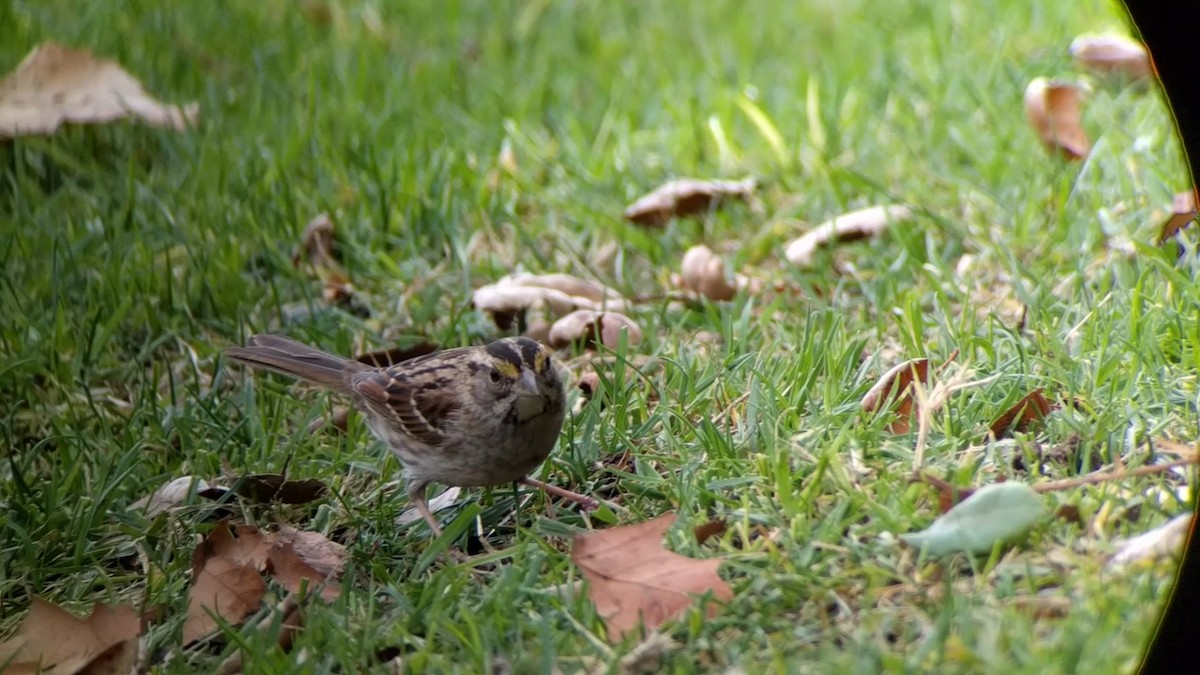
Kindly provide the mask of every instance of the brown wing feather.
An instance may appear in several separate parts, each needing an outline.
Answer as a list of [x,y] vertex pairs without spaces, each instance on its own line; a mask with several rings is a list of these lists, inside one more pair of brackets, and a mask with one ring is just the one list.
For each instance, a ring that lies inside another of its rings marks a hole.
[[395,367],[384,370],[367,371],[355,374],[352,379],[351,386],[373,410],[396,421],[403,430],[416,439],[428,445],[441,445],[444,441],[444,425],[450,415],[461,407],[459,402],[446,394],[448,390],[441,387],[431,387],[429,383],[418,388],[414,387],[410,379]]

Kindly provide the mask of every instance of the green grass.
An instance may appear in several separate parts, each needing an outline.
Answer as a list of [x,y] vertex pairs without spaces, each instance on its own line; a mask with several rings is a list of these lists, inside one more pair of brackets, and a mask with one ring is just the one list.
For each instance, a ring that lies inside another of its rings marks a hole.
[[[932,491],[908,482],[914,439],[859,414],[858,401],[881,372],[902,358],[950,356],[994,383],[958,394],[934,417],[926,467],[961,484],[1065,478],[1124,454],[1126,463],[1147,463],[1150,438],[1195,439],[1200,298],[1193,260],[1151,248],[1157,222],[1188,178],[1169,115],[1156,91],[1094,80],[1084,119],[1096,149],[1082,165],[1047,157],[1020,108],[1024,85],[1036,75],[1079,77],[1065,49],[1078,32],[1124,27],[1111,3],[811,1],[802,3],[328,2],[328,24],[290,2],[14,2],[0,5],[0,65],[8,69],[39,41],[54,39],[118,59],[163,100],[200,102],[200,127],[183,135],[126,123],[24,139],[0,147],[0,419],[0,511],[0,631],[14,628],[34,593],[81,612],[95,600],[165,606],[147,641],[161,672],[210,671],[222,656],[178,648],[195,533],[205,531],[203,507],[149,521],[128,506],[173,477],[281,471],[328,480],[333,494],[311,506],[239,509],[239,518],[313,528],[345,540],[352,555],[341,600],[313,608],[291,655],[272,650],[272,634],[230,628],[226,651],[248,644],[252,672],[364,672],[392,647],[411,671],[482,671],[507,661],[515,672],[576,671],[613,662],[635,645],[604,646],[604,630],[588,601],[563,599],[553,588],[578,578],[567,558],[569,535],[590,523],[534,495],[511,530],[512,491],[468,492],[455,513],[505,525],[490,542],[504,553],[476,572],[430,560],[424,525],[397,529],[399,468],[355,421],[346,436],[305,431],[335,400],[225,367],[219,352],[255,331],[278,330],[344,354],[424,335],[448,346],[482,342],[497,330],[468,304],[471,290],[515,269],[577,272],[636,296],[661,295],[684,250],[701,241],[725,250],[737,269],[788,289],[696,308],[650,302],[633,313],[648,339],[625,355],[656,356],[660,369],[606,371],[606,406],[588,405],[569,421],[542,478],[621,501],[629,523],[674,510],[681,519],[668,544],[685,555],[720,558],[737,598],[711,621],[694,614],[672,624],[664,671],[829,672],[1124,672],[1135,664],[1172,579],[1172,564],[1119,573],[1103,567],[1115,539],[1147,530],[1186,510],[1172,478],[1152,476],[1050,495],[1079,508],[1084,525],[1049,520],[1024,544],[976,566],[919,564],[888,535],[922,529],[937,515]],[[740,206],[657,232],[622,223],[619,213],[635,197],[671,177],[760,177],[762,211]],[[805,226],[863,205],[904,201],[921,207],[917,223],[822,256],[811,270],[790,268],[781,247]],[[319,284],[289,260],[305,221],[325,210],[335,218],[347,269],[373,315],[365,320],[321,305]],[[987,445],[986,425],[1037,386],[1080,402],[1013,444]],[[1010,454],[1057,447],[1077,436],[1081,461],[1047,463],[1045,476],[1013,470]],[[1064,618],[1037,618],[1013,598],[1040,591],[1071,602]],[[715,514],[733,525],[717,544],[696,545],[687,532]],[[620,475],[596,462],[627,450],[635,462]],[[1106,250],[1110,235],[1146,244],[1131,256]],[[513,176],[497,168],[506,144],[518,162]],[[722,336],[714,346],[691,339],[700,330]]]

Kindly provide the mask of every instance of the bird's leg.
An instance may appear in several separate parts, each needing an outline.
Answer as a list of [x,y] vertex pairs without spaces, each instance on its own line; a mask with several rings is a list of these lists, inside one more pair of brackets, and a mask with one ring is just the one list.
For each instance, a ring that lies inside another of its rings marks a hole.
[[599,507],[599,502],[592,497],[561,488],[527,476],[517,482],[543,490],[550,494],[561,498],[579,503],[586,510],[593,510]]
[[443,532],[438,522],[431,511],[425,496],[422,494],[415,497],[414,504],[419,512],[425,520],[430,528],[435,538],[442,536]]

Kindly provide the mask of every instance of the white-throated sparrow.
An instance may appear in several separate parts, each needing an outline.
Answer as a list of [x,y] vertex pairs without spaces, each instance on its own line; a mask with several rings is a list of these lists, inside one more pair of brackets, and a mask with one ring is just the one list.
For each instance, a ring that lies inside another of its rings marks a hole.
[[228,349],[225,354],[235,361],[296,377],[349,396],[375,435],[385,442],[406,468],[407,494],[437,536],[441,531],[427,504],[424,491],[431,481],[458,487],[478,487],[520,482],[593,508],[598,504],[591,498],[526,476],[548,457],[558,438],[565,415],[565,393],[549,349],[529,338],[504,338],[482,346],[444,350],[382,368],[332,355],[278,335],[250,336],[246,347]]

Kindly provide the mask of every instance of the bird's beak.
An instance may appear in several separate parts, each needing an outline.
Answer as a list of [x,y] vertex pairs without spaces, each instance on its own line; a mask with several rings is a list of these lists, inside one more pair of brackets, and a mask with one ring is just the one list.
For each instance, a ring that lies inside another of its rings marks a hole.
[[517,386],[518,391],[523,395],[530,396],[541,396],[537,382],[536,375],[533,370],[523,367]]

